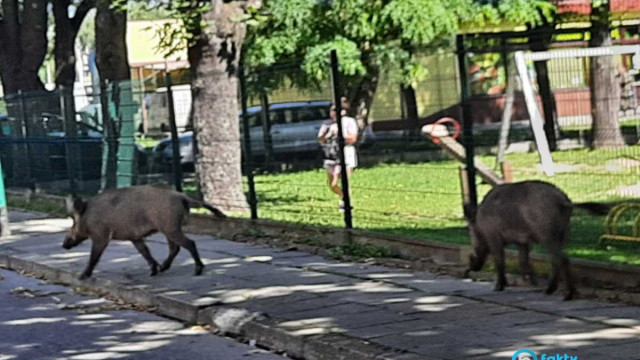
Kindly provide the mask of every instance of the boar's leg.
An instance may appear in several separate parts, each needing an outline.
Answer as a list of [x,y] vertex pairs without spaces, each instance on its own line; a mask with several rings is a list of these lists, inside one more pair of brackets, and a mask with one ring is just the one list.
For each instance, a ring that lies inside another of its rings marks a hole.
[[92,245],[89,262],[86,268],[78,279],[83,280],[90,277],[103,252],[108,244],[108,237],[103,238],[99,238],[93,237],[92,240]]
[[547,287],[545,291],[546,294],[551,294],[555,292],[557,288],[558,282],[559,271],[561,263],[561,259],[554,255],[552,258],[551,263],[552,267],[550,276]]
[[502,291],[507,284],[505,273],[505,271],[504,246],[499,246],[501,247],[492,250],[496,269],[498,277],[497,282],[494,288],[495,291]]
[[533,269],[529,261],[529,256],[530,248],[528,243],[524,244],[519,244],[519,255],[520,271],[522,275],[523,281],[528,279],[531,285],[536,286],[537,284],[537,279]]
[[176,231],[166,235],[168,240],[175,243],[184,248],[190,252],[194,260],[195,264],[195,275],[201,275],[204,267],[203,263],[202,263],[194,241],[189,239],[180,231]]
[[570,263],[568,257],[564,254],[562,254],[562,266],[563,276],[565,280],[566,284],[567,292],[564,297],[564,300],[572,300],[576,293],[576,290],[571,273],[570,267]]
[[180,248],[180,246],[175,243],[167,238],[168,243],[169,247],[169,252],[168,256],[162,264],[159,271],[163,272],[167,270],[171,267],[173,261],[179,252]]
[[147,262],[149,264],[151,271],[150,275],[153,276],[157,274],[159,265],[157,262],[152,256],[148,248],[144,242],[144,239],[140,239],[132,242],[139,252]]

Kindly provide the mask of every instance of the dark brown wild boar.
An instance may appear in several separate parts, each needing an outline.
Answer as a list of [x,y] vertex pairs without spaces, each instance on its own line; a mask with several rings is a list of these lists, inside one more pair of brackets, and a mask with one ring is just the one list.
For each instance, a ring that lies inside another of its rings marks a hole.
[[534,272],[529,262],[530,246],[535,243],[545,244],[551,256],[552,269],[546,293],[551,294],[557,289],[558,277],[561,270],[568,289],[564,300],[572,299],[576,292],[571,275],[569,259],[563,251],[569,237],[569,226],[573,208],[581,207],[597,214],[606,214],[609,206],[601,204],[593,203],[573,204],[566,194],[552,184],[540,181],[522,181],[524,182],[502,184],[495,187],[488,193],[476,210],[465,204],[465,216],[469,223],[471,241],[474,251],[470,258],[470,263],[465,275],[472,271],[480,271],[490,253],[494,259],[498,278],[494,289],[501,292],[507,284],[505,273],[504,250],[505,244],[516,244],[519,248],[520,270],[524,279],[528,277],[532,286],[537,284]]
[[[201,275],[204,266],[199,256],[195,243],[184,235],[181,228],[184,218],[189,212],[190,205],[205,207],[218,217],[226,217],[222,212],[213,207],[193,199],[183,194],[163,187],[146,185],[147,186],[134,186],[105,192],[85,202],[79,198],[67,202],[68,210],[71,214],[74,222],[63,243],[63,248],[71,249],[91,237],[92,243],[89,263],[79,279],[89,278],[110,240],[130,240],[149,264],[152,276],[169,268],[182,246],[190,252],[195,262],[195,275]],[[166,237],[169,247],[169,255],[160,267],[152,256],[143,238],[157,232],[163,233]]]

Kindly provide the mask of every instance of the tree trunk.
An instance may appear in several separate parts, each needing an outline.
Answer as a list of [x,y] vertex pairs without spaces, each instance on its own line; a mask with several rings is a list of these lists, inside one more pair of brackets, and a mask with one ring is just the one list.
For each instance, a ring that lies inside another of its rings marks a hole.
[[96,44],[96,65],[98,69],[100,78],[111,82],[131,79],[126,42],[126,28],[127,14],[126,9],[111,8],[110,2],[106,0],[99,0],[96,5],[97,10],[95,22]]
[[192,87],[194,91],[193,105],[194,109],[194,130],[196,134],[198,149],[196,168],[204,201],[218,206],[227,211],[247,211],[248,207],[242,186],[241,159],[241,148],[238,115],[238,82],[237,73],[240,54],[246,31],[246,25],[232,20],[244,13],[242,5],[247,2],[233,1],[211,0],[211,10],[203,15],[203,20],[210,26],[200,34],[199,41],[191,47],[190,56],[192,72]]
[[376,93],[379,82],[380,69],[376,65],[364,63],[367,68],[366,76],[362,78],[357,86],[351,89],[347,89],[347,97],[350,101],[350,105],[352,110],[355,114],[356,119],[361,127],[367,126],[369,113]]
[[38,75],[47,51],[47,19],[46,0],[24,0],[21,12],[18,0],[5,0],[1,2],[3,18],[0,22],[0,76],[5,94],[15,94],[18,90],[29,91],[44,90],[44,86]]
[[[615,75],[614,58],[611,56],[599,56],[591,58],[591,66],[590,70],[591,80],[591,98],[593,125],[593,148],[612,148],[621,147],[625,145],[620,128],[618,118],[618,113],[620,101],[620,86]],[[590,43],[590,47],[611,46],[612,42],[610,31],[608,25],[608,19],[605,17],[592,22],[591,38]]]
[[[96,44],[96,63],[101,81],[111,84],[111,97],[115,107],[115,114],[103,110],[103,121],[108,139],[103,149],[103,159],[106,163],[103,167],[103,189],[113,187],[115,181],[117,187],[132,186],[135,169],[135,153],[133,117],[132,112],[136,110],[133,104],[132,91],[130,79],[131,78],[126,41],[126,28],[127,14],[126,7],[111,7],[111,2],[107,0],[98,0],[96,4],[97,9],[95,22]],[[113,168],[115,162],[117,168],[114,179]],[[114,123],[115,119],[119,121],[119,126]]]
[[419,133],[419,119],[418,110],[415,91],[411,85],[404,85],[401,87],[403,104],[406,111],[406,132],[410,140],[418,139]]
[[76,75],[75,65],[77,60],[75,54],[75,41],[80,27],[89,10],[94,6],[95,1],[91,0],[85,0],[78,6],[74,15],[71,19],[68,15],[69,7],[71,4],[70,0],[53,0],[53,8],[56,31],[54,52],[56,73],[55,81],[57,86],[72,87],[75,81]]

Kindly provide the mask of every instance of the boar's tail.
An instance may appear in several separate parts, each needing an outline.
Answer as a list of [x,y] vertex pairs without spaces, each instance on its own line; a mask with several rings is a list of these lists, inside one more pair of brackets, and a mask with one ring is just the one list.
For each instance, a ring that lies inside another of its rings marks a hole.
[[216,208],[207,204],[203,203],[202,206],[212,212],[216,217],[221,218],[226,218],[227,216],[223,212]]
[[583,203],[578,203],[574,204],[574,207],[584,209],[593,214],[598,215],[607,215],[611,209],[612,205],[600,203],[590,202],[587,202]]
[[185,195],[183,195],[183,204],[187,210],[189,209],[190,205],[192,205],[205,208],[213,213],[216,217],[221,218],[225,218],[227,217],[223,212],[216,208],[203,202],[193,199]]

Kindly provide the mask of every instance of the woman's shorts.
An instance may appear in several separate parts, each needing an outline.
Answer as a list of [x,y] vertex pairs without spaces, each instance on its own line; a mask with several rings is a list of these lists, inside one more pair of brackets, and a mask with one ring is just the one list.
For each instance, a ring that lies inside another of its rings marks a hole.
[[[355,147],[351,146],[345,146],[344,151],[345,161],[347,168],[356,168],[358,165],[358,161],[356,152]],[[324,160],[324,168],[332,174],[340,174],[341,170],[340,160]]]

